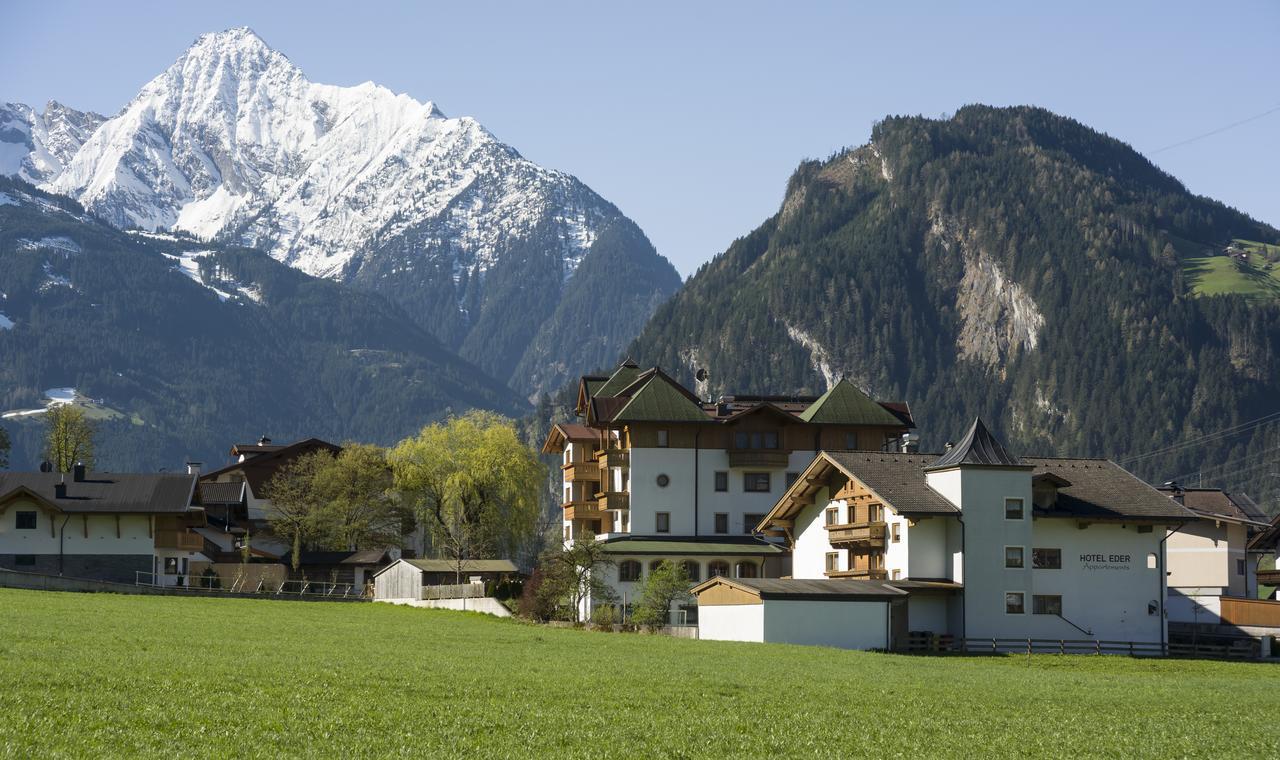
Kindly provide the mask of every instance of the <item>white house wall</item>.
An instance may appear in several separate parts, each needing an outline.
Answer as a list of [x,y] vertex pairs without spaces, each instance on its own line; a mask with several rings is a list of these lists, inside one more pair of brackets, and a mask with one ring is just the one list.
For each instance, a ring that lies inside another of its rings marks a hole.
[[904,527],[902,542],[904,548],[910,545],[909,561],[903,573],[903,578],[918,579],[950,579],[952,570],[948,548],[948,525],[956,523],[955,518],[940,516],[916,518],[914,526]]
[[764,642],[764,604],[750,604],[748,605],[708,605],[700,606],[698,632],[700,639],[732,641]]
[[854,649],[887,649],[889,605],[885,602],[867,601],[767,600],[763,602],[764,641],[827,646]]
[[[828,505],[828,489],[823,488],[816,494],[814,503],[807,506],[796,516],[793,531],[795,541],[792,559],[792,577],[800,579],[820,579],[824,577],[825,567],[825,554],[831,550],[825,525],[825,510]],[[840,505],[843,510],[844,500],[830,502],[831,505]]]
[[[61,547],[62,554],[150,555],[154,553],[154,539],[150,531],[150,517],[146,515],[121,515],[119,519],[120,538],[116,536],[117,524],[115,514],[87,516],[87,536],[83,515],[61,515],[34,508],[11,507],[0,514],[0,554],[60,554],[59,534],[65,521],[65,537]],[[37,527],[33,530],[16,530],[16,511],[37,511]]]

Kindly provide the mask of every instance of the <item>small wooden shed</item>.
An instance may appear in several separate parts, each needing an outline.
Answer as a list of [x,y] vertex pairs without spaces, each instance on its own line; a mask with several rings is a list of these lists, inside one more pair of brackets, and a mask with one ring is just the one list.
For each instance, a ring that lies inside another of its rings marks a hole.
[[[423,586],[446,585],[455,583],[457,576],[457,563],[451,560],[433,559],[405,559],[401,558],[373,575],[374,599],[421,599]],[[482,582],[498,581],[519,573],[517,566],[508,559],[492,559],[488,560],[466,560],[462,566],[462,583],[478,580]]]

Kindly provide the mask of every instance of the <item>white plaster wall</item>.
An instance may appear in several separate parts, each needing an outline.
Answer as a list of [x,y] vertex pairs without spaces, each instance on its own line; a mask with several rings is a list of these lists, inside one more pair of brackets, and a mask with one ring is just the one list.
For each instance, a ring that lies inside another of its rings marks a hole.
[[950,579],[952,575],[952,566],[948,550],[949,524],[957,523],[955,518],[939,516],[917,518],[914,525],[904,529],[902,544],[904,548],[910,546],[909,563],[902,578],[921,579]]
[[[884,561],[888,579],[895,579],[895,572],[898,579],[906,579],[910,577],[910,569],[911,561],[909,544],[911,543],[907,518],[894,512],[886,506],[884,513],[886,524]],[[895,524],[899,532],[899,542],[894,542],[892,538]]]
[[[1234,569],[1230,560],[1227,524],[1204,520],[1197,520],[1170,534],[1166,543],[1169,569],[1168,586],[1182,588],[1229,587]],[[1240,550],[1244,549],[1242,540]]]
[[827,646],[851,649],[887,649],[889,604],[885,602],[865,601],[764,600],[764,641]]
[[[688,536],[694,534],[693,495],[693,449],[673,448],[632,448],[630,456],[630,495],[631,533],[638,535],[656,535],[656,512],[670,512],[670,534]],[[659,474],[665,474],[670,480],[666,487],[659,487],[656,481]]]
[[948,618],[948,605],[949,595],[915,593],[908,598],[908,631],[925,631],[937,634],[943,634],[952,633]]
[[[757,565],[758,577],[766,577],[764,570],[764,558],[757,556],[728,556],[682,555],[673,554],[660,556],[650,555],[610,555],[615,562],[614,566],[603,569],[600,576],[607,585],[615,591],[618,603],[625,605],[633,602],[640,592],[644,580],[649,576],[651,562],[666,560],[679,563],[688,562],[697,563],[699,570],[698,577],[695,582],[705,581],[713,577],[709,573],[710,565],[716,561],[727,563],[729,568],[729,577],[737,577],[738,564],[742,562],[751,562]],[[641,563],[642,569],[640,580],[623,582],[619,580],[619,567],[622,561],[633,560]]]
[[[1161,529],[1139,534],[1135,526],[1096,522],[1081,530],[1076,520],[1058,519],[1034,520],[1034,534],[1028,545],[1027,569],[1004,571],[993,580],[988,572],[974,576],[975,557],[970,557],[970,583],[966,583],[967,637],[1011,637],[1096,639],[1120,641],[1161,642],[1165,623],[1159,614],[1148,614],[1148,603],[1160,601],[1164,596],[1162,561],[1154,568],[1148,568],[1148,554],[1160,552]],[[1091,633],[1085,634],[1055,615],[1033,615],[1033,594],[1061,595],[1063,616]],[[1062,552],[1062,570],[1031,569],[1030,548],[1059,548]],[[1004,610],[1004,590],[1025,589],[1026,614],[1006,614]],[[977,539],[969,532],[971,551],[989,551],[1002,558],[1002,548]]]
[[[88,515],[87,538],[82,515],[61,515],[34,508],[12,505],[0,514],[0,554],[57,554],[59,550],[59,533],[65,524],[65,542],[61,545],[64,554],[151,555],[154,550],[154,539],[149,533],[149,515],[120,515],[120,538],[116,536],[116,515]],[[16,530],[16,512],[33,510],[37,512],[37,526],[35,530]]]
[[733,641],[764,642],[764,604],[752,605],[699,605],[698,615],[700,639]]
[[815,496],[814,502],[805,508],[797,515],[793,529],[795,543],[792,558],[792,577],[798,579],[825,579],[825,555],[831,548],[825,528],[825,511],[828,505],[844,505],[843,501],[828,501],[829,490],[824,487]]
[[1204,624],[1220,624],[1221,596],[1217,594],[1208,595],[1192,594],[1185,594],[1183,590],[1170,588],[1168,598],[1168,615],[1171,622],[1197,623]]

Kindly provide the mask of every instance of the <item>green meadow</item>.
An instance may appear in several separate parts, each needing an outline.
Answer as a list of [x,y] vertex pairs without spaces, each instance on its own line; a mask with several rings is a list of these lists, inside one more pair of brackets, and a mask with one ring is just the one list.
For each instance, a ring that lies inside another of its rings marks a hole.
[[1190,292],[1199,296],[1238,294],[1254,300],[1280,299],[1280,264],[1273,261],[1280,252],[1280,247],[1252,241],[1234,240],[1235,244],[1247,251],[1247,261],[1241,261],[1233,257],[1218,255],[1204,255],[1205,251],[1185,241],[1181,241],[1178,247],[1183,256],[1183,270]]
[[1268,697],[1280,682],[1280,668],[1266,664],[1077,656],[913,657],[780,645],[739,644],[550,628],[472,614],[381,605],[79,594],[0,590],[0,756],[373,757],[851,757],[892,755],[914,757],[1275,757],[1280,743]]

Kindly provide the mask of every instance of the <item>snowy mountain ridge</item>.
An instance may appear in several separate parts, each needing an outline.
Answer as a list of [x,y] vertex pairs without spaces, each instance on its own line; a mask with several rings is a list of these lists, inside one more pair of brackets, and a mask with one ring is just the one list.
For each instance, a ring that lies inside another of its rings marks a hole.
[[[602,232],[614,224],[632,225],[618,209],[571,175],[541,167],[504,144],[471,117],[448,118],[430,101],[419,101],[370,82],[348,88],[311,82],[289,59],[244,27],[203,35],[111,119],[51,104],[43,116],[22,105],[0,107],[0,172],[32,181],[47,191],[71,197],[92,213],[123,229],[187,232],[199,238],[257,248],[304,272],[387,294],[448,345],[518,388],[524,381],[510,376],[518,364],[563,362],[556,346],[529,357],[529,349]],[[680,284],[674,269],[644,239],[642,247],[608,254],[623,261],[656,259],[662,272],[635,284],[637,305],[659,302]],[[632,309],[616,333],[639,331],[641,316]],[[622,345],[597,346],[601,364],[611,362]]]

